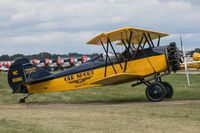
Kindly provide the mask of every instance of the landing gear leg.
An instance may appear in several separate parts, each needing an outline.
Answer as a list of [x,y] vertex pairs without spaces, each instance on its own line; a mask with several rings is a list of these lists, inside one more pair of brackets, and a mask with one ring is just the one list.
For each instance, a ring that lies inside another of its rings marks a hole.
[[[162,81],[161,77],[165,75],[169,74],[169,72],[164,72],[166,73],[156,73],[155,72],[154,77],[150,78],[145,80],[146,79],[137,79],[140,81],[136,83],[131,85],[133,87],[141,84],[145,84],[147,86],[146,91],[146,95],[147,99],[153,102],[159,102],[166,98],[171,98],[173,95],[173,88],[170,84],[166,82],[162,82]],[[152,83],[148,81],[152,81],[150,80],[154,80],[156,81]]]
[[19,100],[19,103],[25,103],[25,100],[31,95],[33,94],[29,94],[23,98]]
[[155,82],[162,82],[162,81],[161,77],[157,77],[159,76],[159,73],[155,73],[154,78]]

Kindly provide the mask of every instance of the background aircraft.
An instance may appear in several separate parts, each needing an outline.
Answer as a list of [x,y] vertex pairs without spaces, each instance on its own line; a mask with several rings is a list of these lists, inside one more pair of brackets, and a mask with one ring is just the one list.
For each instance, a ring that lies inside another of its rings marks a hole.
[[[191,62],[186,62],[187,66],[187,68],[197,68],[197,70],[200,70],[200,53],[194,53],[193,56],[193,61]],[[181,66],[181,68],[185,68],[185,64],[184,62]]]
[[7,72],[11,66],[13,62],[14,61],[3,61],[5,62],[0,62],[0,71],[2,71]]
[[[85,56],[81,56],[83,57],[76,57],[78,58],[73,57],[65,58],[60,58],[60,57],[55,59],[51,59],[45,58],[47,59],[43,59],[37,60],[39,59],[33,59],[31,62],[33,65],[43,68],[49,71],[52,71],[60,69],[63,70],[71,67],[78,66],[90,60],[92,58]],[[4,62],[0,62],[0,71],[6,71],[4,72],[8,71],[8,70],[14,61],[2,61]]]
[[[187,62],[187,67],[190,68],[197,68],[198,71],[200,71],[200,53],[196,53],[196,51],[193,55],[193,61],[191,62]],[[180,66],[183,68],[186,66],[182,65]]]

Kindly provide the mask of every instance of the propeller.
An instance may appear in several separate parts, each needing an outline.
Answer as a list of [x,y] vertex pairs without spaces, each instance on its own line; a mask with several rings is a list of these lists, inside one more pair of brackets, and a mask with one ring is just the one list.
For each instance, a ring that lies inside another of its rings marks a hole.
[[186,55],[184,47],[183,42],[181,35],[180,34],[181,48],[182,52],[184,61],[185,69],[186,76],[187,78],[188,86],[190,86],[189,72],[188,71],[187,62]]

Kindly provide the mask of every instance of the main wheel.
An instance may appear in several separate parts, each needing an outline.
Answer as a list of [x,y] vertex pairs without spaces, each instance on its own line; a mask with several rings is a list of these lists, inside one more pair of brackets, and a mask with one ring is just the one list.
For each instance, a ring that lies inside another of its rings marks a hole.
[[167,99],[172,98],[173,94],[173,89],[172,85],[167,82],[162,82],[163,86],[164,85],[167,92],[165,98],[169,98]]
[[163,100],[165,98],[166,94],[166,90],[163,84],[159,82],[155,82],[151,84],[146,88],[146,95],[147,99],[153,102],[159,102]]

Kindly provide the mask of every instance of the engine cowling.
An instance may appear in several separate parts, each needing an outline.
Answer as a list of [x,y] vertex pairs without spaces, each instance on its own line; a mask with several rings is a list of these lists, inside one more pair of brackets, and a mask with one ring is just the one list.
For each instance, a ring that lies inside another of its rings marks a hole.
[[82,64],[83,63],[87,62],[87,56],[83,56],[81,60]]
[[75,65],[75,58],[74,57],[70,57],[69,60],[69,62],[71,66]]
[[61,66],[63,62],[62,59],[58,58],[56,62],[56,64],[59,68]]
[[37,65],[36,66],[41,62],[39,60],[35,59],[33,59],[33,65]]
[[170,43],[170,45],[168,45],[167,50],[167,54],[168,58],[167,56],[169,65],[171,71],[175,72],[179,70],[180,70],[180,63],[182,62],[181,55],[178,48],[177,49],[176,44],[177,43],[174,42]]
[[5,66],[7,67],[5,68],[10,68],[10,67],[12,63],[12,62],[7,61]]
[[49,59],[45,59],[44,63],[46,67],[50,65],[50,60]]

